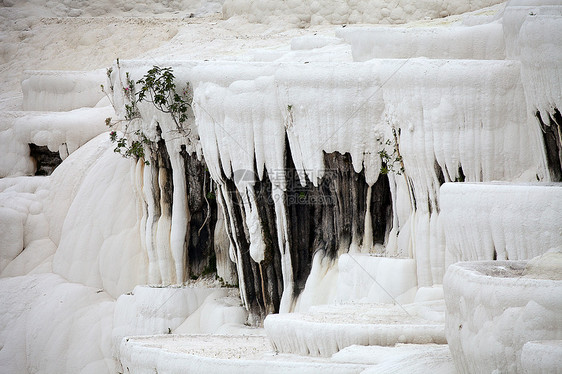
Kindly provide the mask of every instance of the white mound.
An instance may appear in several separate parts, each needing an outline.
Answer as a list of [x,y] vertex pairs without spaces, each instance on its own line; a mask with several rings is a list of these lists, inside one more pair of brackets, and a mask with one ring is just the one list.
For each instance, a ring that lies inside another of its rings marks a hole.
[[278,355],[273,352],[266,337],[258,336],[250,336],[196,335],[186,336],[178,335],[176,336],[163,336],[128,338],[124,339],[121,346],[121,363],[124,369],[133,374],[143,373],[163,372],[173,374],[178,373],[257,373],[255,374],[296,372],[303,373],[361,373],[366,365],[341,363],[335,363],[325,359],[313,359],[291,355]]
[[398,343],[423,344],[437,343],[435,344],[446,344],[444,326],[444,306],[442,301],[413,304],[405,306],[405,310],[396,305],[372,304],[347,304],[319,306],[310,308],[306,314],[298,313],[290,313],[269,315],[264,322],[265,329],[276,351],[304,355],[328,357],[346,347],[354,345],[365,345],[392,346]]
[[[470,373],[475,371],[490,372],[500,370],[510,373],[522,372],[524,364],[522,352],[527,342],[537,340],[558,340],[562,338],[562,280],[558,280],[562,268],[557,267],[557,272],[552,279],[548,279],[549,267],[539,265],[552,256],[559,257],[558,253],[554,255],[546,254],[543,258],[532,261],[495,261],[458,263],[450,266],[444,280],[444,291],[447,308],[446,335],[457,370],[462,373]],[[526,361],[527,369],[533,367],[527,355]]]

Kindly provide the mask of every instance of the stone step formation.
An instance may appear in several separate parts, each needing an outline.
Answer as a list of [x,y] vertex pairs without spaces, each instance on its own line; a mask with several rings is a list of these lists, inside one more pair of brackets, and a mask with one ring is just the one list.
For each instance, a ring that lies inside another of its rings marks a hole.
[[[560,4],[542,6],[513,1],[500,12],[477,12],[452,19],[452,26],[431,20],[403,27],[339,27],[334,37],[309,36],[293,40],[290,51],[257,51],[246,61],[158,60],[173,69],[177,85],[193,91],[185,129],[149,103],[139,103],[128,141],[146,138],[143,157],[108,168],[112,150],[106,123],[125,122],[132,87],[154,66],[151,60],[122,60],[106,71],[80,72],[28,71],[23,78],[23,111],[2,113],[0,140],[4,146],[0,176],[55,174],[44,181],[24,186],[5,177],[0,183],[4,248],[0,270],[3,277],[53,270],[74,283],[86,285],[95,305],[114,323],[100,360],[113,361],[117,372],[143,373],[272,372],[396,373],[429,371],[443,373],[499,370],[556,372],[560,366],[560,272],[562,205],[561,85],[562,17]],[[71,253],[95,217],[107,217],[103,195],[81,185],[81,181],[104,181],[107,190],[130,205],[118,215],[134,212],[132,222],[111,221],[90,238],[82,255]],[[22,282],[6,279],[12,289],[28,287],[28,298],[43,292],[69,302],[58,289],[62,276],[34,275]],[[48,219],[48,207],[55,207],[61,196],[85,202],[82,206],[63,206],[65,222]],[[102,265],[82,270],[72,264],[90,260]],[[4,356],[15,350],[3,336]],[[0,368],[17,373],[18,360]],[[122,258],[103,258],[117,248]],[[498,337],[513,344],[487,344]],[[213,289],[222,283],[238,289]],[[508,321],[494,326],[494,318]]]

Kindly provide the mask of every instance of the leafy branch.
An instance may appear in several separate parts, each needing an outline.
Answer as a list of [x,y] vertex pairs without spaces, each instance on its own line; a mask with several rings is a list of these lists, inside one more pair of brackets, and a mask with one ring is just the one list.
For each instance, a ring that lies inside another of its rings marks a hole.
[[385,174],[392,172],[398,175],[402,175],[405,171],[403,159],[400,153],[399,144],[399,140],[400,128],[397,133],[396,128],[392,128],[393,139],[388,139],[385,144],[391,147],[392,151],[390,153],[384,148],[378,152],[382,162],[380,173]]
[[[154,65],[141,79],[135,82],[127,71],[125,75],[125,84],[121,84],[123,88],[125,119],[113,123],[110,118],[106,119],[106,124],[112,129],[117,123],[124,122],[124,131],[120,137],[116,131],[111,131],[110,138],[116,145],[114,151],[126,157],[135,157],[139,159],[144,159],[145,153],[145,145],[151,146],[153,143],[140,129],[133,132],[129,130],[130,125],[141,117],[138,104],[142,102],[152,103],[159,111],[169,114],[174,122],[178,131],[186,136],[190,133],[186,125],[188,120],[192,102],[192,92],[189,82],[182,91],[178,92],[173,71],[171,67],[162,68]],[[110,83],[109,93],[101,86],[102,90],[108,97],[113,104],[111,98],[114,93],[114,86]],[[113,68],[108,68],[107,73],[109,81],[113,72]],[[119,60],[117,60],[117,68],[120,69]],[[140,84],[140,90],[135,88]],[[148,165],[148,161],[143,162]]]
[[125,105],[125,118],[127,121],[131,121],[135,119],[140,118],[140,113],[137,106],[137,102],[141,101],[136,99],[136,90],[135,81],[131,79],[129,72],[126,72],[126,84],[123,88],[125,98],[127,102]]
[[146,101],[151,103],[161,112],[170,114],[178,130],[184,134],[186,131],[185,124],[187,121],[192,102],[192,91],[189,82],[185,88],[178,93],[175,82],[175,78],[171,67],[162,68],[154,65],[137,83],[142,85],[138,93],[136,102]]
[[[113,152],[120,153],[124,158],[129,158],[133,157],[137,159],[142,159],[145,165],[149,165],[149,161],[145,160],[145,145],[151,146],[153,144],[143,132],[139,129],[131,132],[130,128],[135,119],[140,119],[140,113],[138,109],[135,88],[135,82],[131,78],[127,71],[125,84],[121,84],[123,91],[125,102],[125,119],[114,122],[109,117],[105,121],[106,125],[112,129],[110,133],[110,140],[117,145]],[[116,110],[115,105],[112,99],[114,92],[114,86],[110,83],[109,88],[109,94],[103,85],[101,86],[102,90],[106,95]],[[119,133],[114,130],[115,126],[124,122],[123,132]],[[109,82],[111,81],[111,76],[113,72],[113,68],[108,68],[106,72]],[[118,58],[117,63],[118,72],[121,72]]]
[[[144,159],[145,155],[144,148],[144,144],[151,145],[152,143],[140,130],[136,130],[134,134],[138,140],[134,140],[130,141],[123,134],[119,135],[116,131],[110,131],[110,137],[111,141],[117,144],[113,152],[120,153],[123,157],[128,158],[133,157],[137,159]],[[144,164],[149,165],[149,161],[144,160]]]
[[402,175],[405,181],[410,201],[410,206],[412,210],[416,210],[416,202],[413,190],[413,184],[410,178],[407,176],[404,164],[403,158],[400,152],[400,128],[396,130],[395,126],[391,125],[393,138],[386,141],[386,145],[392,147],[392,152],[390,153],[384,149],[378,152],[382,162],[380,173],[385,174],[392,172],[398,175]]

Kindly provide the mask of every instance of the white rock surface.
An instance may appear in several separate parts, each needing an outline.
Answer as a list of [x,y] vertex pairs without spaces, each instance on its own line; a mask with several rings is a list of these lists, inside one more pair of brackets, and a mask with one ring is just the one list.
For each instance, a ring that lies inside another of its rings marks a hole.
[[[119,356],[118,349],[121,338],[126,335],[164,333],[182,326],[181,331],[211,333],[226,325],[233,327],[244,324],[246,315],[236,295],[227,289],[134,287],[138,284],[146,283],[147,265],[139,237],[137,213],[138,198],[133,187],[134,162],[115,154],[106,133],[102,134],[69,156],[51,176],[6,178],[0,180],[1,241],[0,318],[0,372],[19,373],[33,372],[58,373],[114,373],[116,369],[114,358]],[[121,295],[132,290],[134,295]]]
[[[522,350],[527,342],[538,340],[562,340],[562,281],[523,276],[529,262],[521,261],[460,262],[450,266],[444,280],[445,301],[447,306],[446,329],[447,339],[458,373],[487,372],[501,371],[507,373],[523,372]],[[527,356],[525,369],[534,371],[534,365]],[[538,372],[542,364],[539,359],[536,368]],[[549,365],[549,361],[544,361],[544,365]],[[559,251],[556,256],[562,256]]]
[[[402,177],[391,178],[395,227],[386,252],[410,258],[364,261],[372,276],[398,297],[419,302],[407,308],[415,323],[405,324],[396,308],[383,307],[376,316],[363,305],[328,313],[321,308],[310,309],[323,323],[319,326],[304,317],[281,315],[273,333],[294,351],[329,354],[349,344],[443,341],[443,310],[423,301],[439,299],[445,264],[445,232],[458,244],[468,235],[474,248],[459,253],[491,254],[489,229],[508,255],[515,248],[500,236],[532,232],[518,243],[516,258],[526,258],[560,243],[559,204],[550,209],[548,199],[556,200],[555,191],[539,197],[526,210],[536,218],[536,230],[519,220],[521,210],[514,206],[529,197],[502,197],[480,207],[474,197],[454,202],[466,207],[463,216],[452,219],[440,216],[439,180],[452,181],[461,177],[459,166],[468,181],[519,181],[548,180],[540,131],[533,116],[538,109],[544,120],[560,106],[560,1],[511,1],[501,19],[500,6],[464,17],[419,22],[406,27],[338,33],[352,42],[356,60],[378,57],[390,58],[363,64],[351,61],[351,47],[334,37],[333,27],[293,28],[309,24],[375,21],[394,23],[469,11],[493,3],[481,1],[413,4],[400,0],[392,10],[380,2],[260,1],[250,8],[248,0],[226,0],[226,16],[240,13],[272,24],[249,24],[237,17],[183,18],[219,10],[221,1],[122,2],[33,1],[4,0],[0,20],[0,76],[4,87],[0,95],[0,177],[32,174],[27,142],[47,146],[66,159],[50,178],[3,178],[0,187],[0,373],[112,373],[120,369],[112,359],[119,355],[114,345],[124,334],[152,334],[166,332],[243,332],[244,313],[235,296],[223,297],[225,292],[138,288],[133,295],[123,294],[152,279],[143,226],[143,167],[114,155],[106,134],[87,142],[105,130],[104,119],[113,114],[109,108],[70,109],[98,104],[98,72],[117,58],[144,58],[139,62],[121,62],[138,79],[154,64],[172,64],[180,82],[192,81],[196,90],[196,122],[201,143],[190,149],[204,156],[216,181],[240,168],[252,170],[256,161],[258,175],[284,168],[285,133],[289,139],[298,169],[316,183],[323,170],[322,152],[351,152],[355,171],[366,170],[369,184],[375,182],[381,164],[377,153],[392,124],[401,130],[401,148],[414,195]],[[488,278],[474,288],[452,280],[444,295],[451,304],[450,331],[458,331],[457,317],[470,320],[460,343],[451,332],[451,356],[472,371],[483,365],[531,370],[558,365],[541,355],[553,346],[527,343],[529,339],[560,339],[560,285],[545,293],[532,287],[559,281],[540,279],[548,270],[540,263],[496,295]],[[131,339],[121,357],[135,370],[184,370],[187,364],[198,370],[266,370],[361,371],[369,351],[390,358],[372,371],[449,372],[452,358],[445,346],[385,347],[347,348],[332,360],[273,356],[261,335],[248,344],[228,352],[224,345],[241,343],[244,338],[194,338],[160,351],[158,339]],[[337,264],[319,255],[299,304],[305,308],[340,297],[387,301],[370,277],[356,271],[344,255]],[[181,239],[187,217],[178,203],[171,217],[162,217],[160,271],[171,277],[153,277],[168,284],[182,279]],[[263,258],[263,241],[249,182],[236,186],[247,195],[245,210],[253,241],[252,258]],[[278,222],[283,259],[285,293],[293,292],[291,262],[283,242],[283,222]],[[144,105],[143,116],[171,130],[169,119]],[[165,132],[175,163],[182,141]],[[26,69],[91,70],[79,73],[22,73]],[[477,238],[473,229],[480,218],[490,224]],[[175,185],[174,200],[185,204],[183,185]],[[139,17],[124,19],[117,15],[166,14],[172,18]],[[234,363],[220,359],[224,353],[244,356]],[[459,359],[459,347],[479,359]],[[70,110],[66,112],[19,112],[23,109]],[[392,269],[402,274],[394,283],[385,273]],[[202,355],[184,358],[187,348]],[[291,300],[284,298],[281,308],[289,311]],[[462,226],[444,232],[442,224]],[[304,332],[294,329],[304,325],[315,327]],[[480,215],[467,214],[476,204]],[[464,296],[452,298],[449,287]],[[490,206],[500,207],[483,219]],[[74,18],[44,18],[56,14]],[[520,284],[531,284],[523,291],[517,291]]]
[[398,344],[392,347],[368,346],[352,346],[344,349],[332,356],[332,360],[346,362],[362,362],[374,364],[361,373],[366,374],[387,374],[392,373],[399,374],[403,373],[418,374],[423,374],[428,372],[442,374],[456,374],[455,368],[447,345],[423,344],[418,345],[412,344]]
[[314,25],[322,23],[343,24],[351,23],[400,24],[416,20],[421,20],[427,18],[436,18],[463,13],[501,3],[498,1],[490,1],[476,0],[468,2],[455,0],[438,2],[426,2],[413,4],[403,0],[392,3],[381,1],[370,1],[364,0],[356,1],[348,0],[336,2],[320,2],[312,0],[279,2],[272,0],[261,0],[257,2],[251,2],[247,0],[224,0],[223,13],[227,18],[236,15],[241,15],[254,22],[264,21],[271,22],[280,17],[288,18],[290,22],[302,27],[310,24]]
[[316,306],[309,309],[307,313],[295,313],[271,314],[264,321],[265,330],[275,350],[282,353],[328,357],[346,347],[354,345],[364,345],[393,346],[398,343],[423,344],[446,344],[443,322],[444,318],[444,305],[442,301],[425,303],[411,304],[401,307],[397,305],[379,304],[347,304]]
[[459,261],[504,260],[526,260],[543,254],[552,249],[562,248],[562,186],[558,184],[541,183],[527,184],[485,183],[446,183],[440,188],[441,211],[440,219],[447,242],[447,264]]
[[26,71],[22,82],[23,100],[23,111],[53,111],[57,112],[66,111],[87,107],[95,107],[104,96],[100,86],[106,82],[106,74],[104,70],[97,70],[92,72],[82,71],[76,71],[72,72],[62,71]]
[[2,112],[2,117],[0,121],[0,145],[3,151],[0,161],[0,177],[5,177],[27,175],[34,175],[36,167],[35,161],[31,159],[29,143],[41,146],[47,146],[51,152],[57,152],[63,160],[80,147],[98,135],[108,130],[105,124],[105,118],[113,116],[113,109],[109,106],[97,108],[85,108],[77,109],[67,112]]
[[337,30],[336,35],[351,44],[353,61],[365,61],[376,58],[408,58],[421,56],[436,59],[451,59],[500,60],[505,59],[505,48],[502,23],[497,22],[474,26],[442,25],[431,27],[402,28],[392,27],[349,27]]
[[111,355],[111,330],[114,301],[109,295],[101,290],[75,283],[70,283],[58,275],[50,273],[0,279],[0,295],[2,310],[0,321],[2,325],[0,359],[0,373],[26,373],[33,372],[56,373],[107,373],[114,372],[115,368]]
[[69,280],[93,287],[102,288],[115,298],[133,289],[135,285],[146,283],[146,255],[141,245],[138,217],[138,198],[133,188],[132,161],[113,152],[113,146],[105,133],[95,140],[106,149],[89,169],[76,194],[66,214],[57,251],[53,259],[53,271]]
[[333,362],[326,359],[315,359],[299,357],[292,355],[278,355],[273,352],[266,337],[256,336],[244,336],[198,335],[180,336],[162,336],[130,338],[123,340],[121,347],[121,361],[123,368],[134,374],[161,372],[168,373],[264,373],[285,373],[289,372],[310,373],[361,373],[366,365]]
[[352,300],[373,303],[389,303],[398,302],[404,304],[413,302],[417,289],[417,280],[415,276],[415,260],[411,259],[390,258],[360,255],[348,254],[340,256],[338,263],[339,267],[338,290],[338,299],[343,302]]
[[562,373],[562,340],[544,340],[540,341],[531,341],[524,344],[521,354],[521,361],[524,373],[538,373],[545,374],[550,373],[557,374]]

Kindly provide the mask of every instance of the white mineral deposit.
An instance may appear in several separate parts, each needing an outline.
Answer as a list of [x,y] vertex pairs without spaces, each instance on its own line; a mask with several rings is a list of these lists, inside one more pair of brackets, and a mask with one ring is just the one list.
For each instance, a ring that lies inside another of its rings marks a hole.
[[254,0],[86,1],[0,0],[0,374],[228,373],[562,373],[562,3],[558,0],[385,1],[381,0]]

